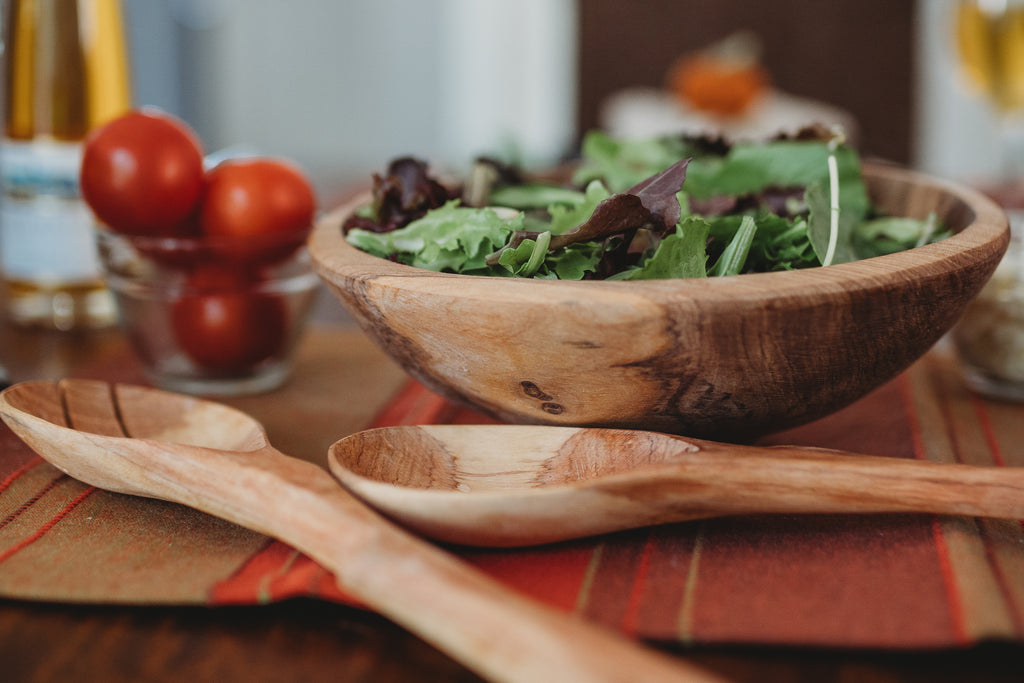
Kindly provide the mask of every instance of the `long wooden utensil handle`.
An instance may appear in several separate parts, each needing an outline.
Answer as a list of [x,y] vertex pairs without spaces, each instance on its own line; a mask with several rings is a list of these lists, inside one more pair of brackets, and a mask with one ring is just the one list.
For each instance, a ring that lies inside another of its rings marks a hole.
[[539,681],[712,681],[721,679],[675,658],[640,645],[580,619],[530,601],[442,551],[396,527],[347,493],[328,473],[317,466],[282,455],[269,448],[253,455],[212,452],[206,458],[202,449],[168,446],[177,455],[154,458],[154,466],[172,469],[167,480],[189,479],[188,486],[175,490],[174,500],[283,540],[333,571],[344,590],[490,680],[532,683]]
[[[1024,468],[1004,467],[983,467],[841,453],[811,448],[784,446],[764,448],[698,442],[699,451],[684,454],[671,476],[682,487],[690,479],[690,462],[695,477],[708,487],[702,494],[720,502],[719,510],[737,513],[754,512],[830,513],[917,512],[1024,519]],[[667,473],[662,473],[662,485]]]

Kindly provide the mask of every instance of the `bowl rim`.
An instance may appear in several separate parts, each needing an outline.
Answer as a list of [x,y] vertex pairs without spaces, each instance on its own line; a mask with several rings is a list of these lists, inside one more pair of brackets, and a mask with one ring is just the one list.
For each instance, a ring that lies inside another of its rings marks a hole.
[[789,271],[754,273],[708,278],[619,281],[598,280],[578,281],[512,278],[437,272],[397,263],[363,252],[342,238],[339,228],[349,214],[368,200],[369,192],[363,192],[326,214],[314,225],[307,244],[316,270],[325,280],[371,279],[400,289],[403,282],[424,293],[435,291],[449,295],[462,290],[467,297],[472,292],[500,300],[521,298],[521,287],[570,289],[580,288],[594,292],[636,293],[679,292],[707,298],[777,299],[781,296],[806,294],[809,290],[852,290],[895,286],[925,274],[940,274],[990,259],[995,251],[1000,259],[1009,244],[1010,232],[1007,214],[989,197],[965,185],[892,164],[864,162],[862,166],[865,177],[874,182],[896,181],[919,186],[930,186],[966,205],[973,214],[973,219],[958,232],[940,241],[903,251],[847,263]]
[[93,232],[97,240],[102,243],[120,243],[129,244],[136,248],[149,249],[161,249],[169,251],[195,251],[242,245],[249,247],[268,247],[305,241],[312,231],[313,225],[295,230],[244,236],[234,235],[174,235],[136,234],[120,232],[98,222],[94,226]]

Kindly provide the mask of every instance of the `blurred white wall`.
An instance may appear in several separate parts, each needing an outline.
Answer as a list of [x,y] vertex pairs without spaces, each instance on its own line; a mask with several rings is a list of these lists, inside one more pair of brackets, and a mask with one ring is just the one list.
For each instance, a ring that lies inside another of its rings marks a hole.
[[309,171],[322,197],[346,185],[364,180],[395,156],[413,153],[440,165],[460,167],[481,153],[515,154],[528,164],[552,163],[571,150],[576,131],[576,0],[124,0],[133,44],[137,104],[155,104],[183,117],[196,128],[209,150],[236,145],[295,159]]
[[992,107],[971,91],[958,71],[953,16],[957,0],[917,0],[918,13],[916,49],[918,90],[915,126],[915,165],[928,172],[955,180],[982,182],[990,180],[1000,171],[998,126]]

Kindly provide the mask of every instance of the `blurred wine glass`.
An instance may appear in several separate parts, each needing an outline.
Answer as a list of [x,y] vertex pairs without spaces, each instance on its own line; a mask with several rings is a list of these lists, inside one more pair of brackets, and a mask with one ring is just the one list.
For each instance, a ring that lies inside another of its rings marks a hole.
[[991,280],[967,309],[954,331],[953,338],[962,361],[968,386],[981,394],[1004,400],[1024,401],[1024,84],[1024,0],[958,0],[954,20],[957,61],[966,84],[993,107],[999,135],[998,157],[990,170],[992,183],[984,188],[1006,209],[1011,225],[1011,243]]
[[1000,129],[1001,143],[999,149],[1002,157],[992,170],[1001,185],[1010,185],[1024,178],[1024,0],[960,0],[956,6],[954,21],[957,59],[966,83],[977,95],[984,98],[993,106]]

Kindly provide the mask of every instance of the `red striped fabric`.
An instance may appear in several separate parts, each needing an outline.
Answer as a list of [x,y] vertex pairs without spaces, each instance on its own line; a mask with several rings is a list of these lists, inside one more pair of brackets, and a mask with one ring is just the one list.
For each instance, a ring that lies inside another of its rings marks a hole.
[[38,456],[29,460],[9,474],[6,477],[3,481],[0,481],[0,493],[3,493],[10,485],[27,471],[32,468],[44,462],[43,459],[38,457]]
[[[916,515],[826,516],[785,516],[719,519],[658,527],[529,549],[452,549],[474,565],[532,597],[637,637],[687,643],[736,643],[905,648],[960,646],[991,638],[1021,640],[1024,630],[1024,532],[1020,522]],[[108,515],[132,509],[141,519],[128,540],[112,531],[88,548],[101,573],[114,564],[141,585],[152,579],[145,555],[157,552],[148,538],[189,524],[190,557],[161,556],[164,562],[189,564],[197,579],[194,594],[168,583],[161,596],[168,601],[254,605],[303,595],[352,604],[324,569],[286,545],[240,530],[225,529],[184,508],[96,491],[69,481],[55,484],[58,474],[5,431],[0,433],[0,596],[61,598],[59,591],[44,591],[31,577],[61,549],[88,538],[88,522],[109,507]],[[894,381],[832,417],[767,438],[765,443],[797,443],[899,457],[1000,466],[1024,466],[1024,407],[986,401],[966,392],[954,362],[935,352]],[[481,422],[481,417],[447,402],[410,381],[375,418],[371,425]],[[68,599],[104,600],[103,590],[82,588],[84,580],[62,587]],[[150,594],[142,602],[161,602]]]
[[[88,487],[63,507],[58,510],[56,514],[31,534],[13,545],[0,552],[0,563],[24,548],[39,540],[57,524],[75,510],[81,502],[95,491],[95,487]],[[52,484],[39,493],[37,497],[32,499],[29,504],[25,505],[4,520],[4,526],[15,519],[23,512],[40,500],[51,489],[55,486],[58,480],[55,479]]]

